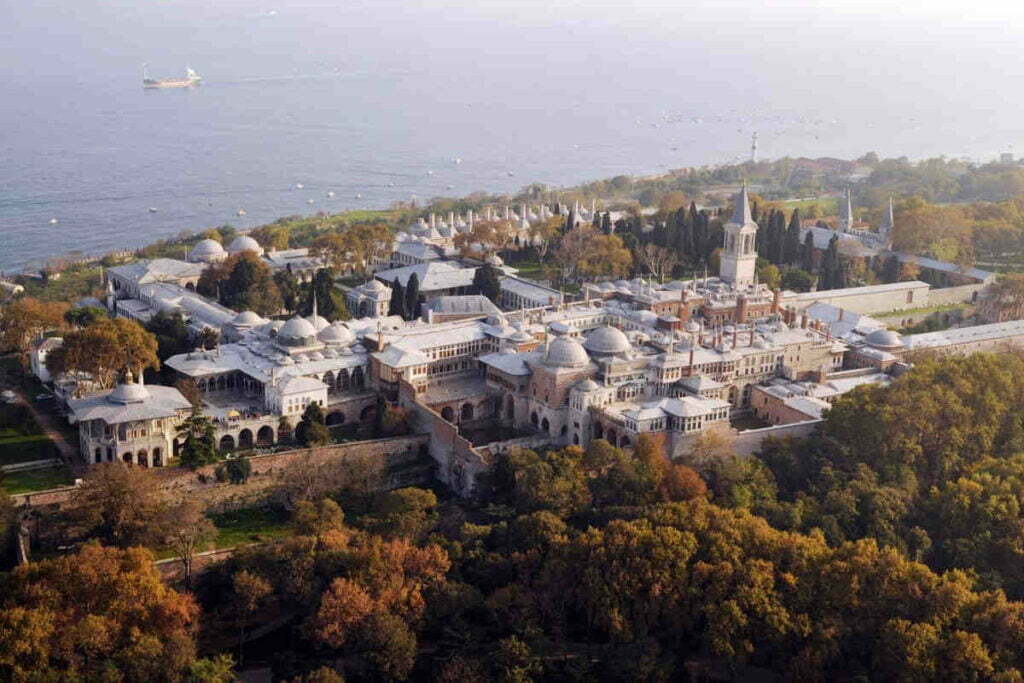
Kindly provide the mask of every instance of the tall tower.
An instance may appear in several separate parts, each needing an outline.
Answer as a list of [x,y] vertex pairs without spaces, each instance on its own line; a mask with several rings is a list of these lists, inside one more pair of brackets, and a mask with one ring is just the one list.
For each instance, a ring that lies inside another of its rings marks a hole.
[[758,225],[753,221],[750,208],[747,188],[745,182],[736,198],[734,213],[729,222],[724,225],[725,242],[720,264],[720,278],[738,288],[744,288],[754,284],[756,269],[756,259],[755,242]]
[[890,249],[892,242],[892,235],[894,227],[894,217],[892,197],[890,195],[887,208],[883,214],[881,224],[880,223],[878,234],[886,249]]
[[840,232],[849,232],[853,229],[854,220],[852,206],[851,192],[848,187],[845,197],[845,202],[840,202],[839,213],[839,223],[838,227]]
[[758,158],[757,155],[757,145],[758,133],[755,131],[752,136],[751,150],[750,161],[753,163],[757,163]]

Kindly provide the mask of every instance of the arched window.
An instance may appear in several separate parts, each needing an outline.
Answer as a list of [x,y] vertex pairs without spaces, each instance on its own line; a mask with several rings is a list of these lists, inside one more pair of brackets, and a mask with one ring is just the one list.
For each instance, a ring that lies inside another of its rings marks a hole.
[[335,411],[328,414],[325,419],[326,426],[337,426],[341,425],[345,423],[345,416],[343,412],[339,411]]
[[128,453],[123,454],[122,458],[124,463],[131,464],[133,463],[133,457],[132,453],[128,452]]
[[445,406],[441,411],[441,417],[445,420],[451,423],[454,422],[454,410],[449,406]]
[[152,465],[155,467],[163,467],[162,454],[162,448],[154,448],[152,455]]
[[541,423],[541,429],[545,432],[549,432],[550,428],[550,423],[547,417],[544,417]]
[[530,416],[530,420],[532,425],[537,428],[539,420],[538,416],[536,412],[532,412]]
[[219,446],[220,451],[230,451],[234,450],[235,444],[234,438],[230,435],[225,435],[220,439]]
[[248,449],[252,447],[253,443],[253,435],[250,429],[246,428],[239,433],[238,442],[238,449]]
[[474,409],[473,405],[469,403],[466,403],[462,405],[460,412],[461,419],[464,421],[468,421],[473,419],[474,415]]

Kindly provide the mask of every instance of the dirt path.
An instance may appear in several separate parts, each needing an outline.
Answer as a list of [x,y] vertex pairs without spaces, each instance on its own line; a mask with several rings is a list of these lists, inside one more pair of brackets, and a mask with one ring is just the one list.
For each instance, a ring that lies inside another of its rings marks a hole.
[[43,432],[54,444],[63,460],[76,471],[84,467],[84,462],[77,446],[68,442],[56,421],[63,418],[38,410],[34,404],[22,391],[18,390],[18,402],[26,406],[36,420]]

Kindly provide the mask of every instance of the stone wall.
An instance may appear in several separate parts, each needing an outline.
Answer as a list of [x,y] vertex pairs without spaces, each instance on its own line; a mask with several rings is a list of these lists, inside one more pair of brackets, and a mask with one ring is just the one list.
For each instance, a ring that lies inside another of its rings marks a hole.
[[978,294],[987,286],[983,284],[971,284],[954,287],[950,287],[938,289],[930,289],[928,296],[928,306],[935,306],[962,303],[974,303]]
[[801,422],[758,429],[742,431],[737,433],[732,442],[733,448],[737,455],[744,456],[751,456],[759,450],[764,439],[770,437],[780,438],[785,437],[808,437],[823,420],[818,419]]
[[929,287],[927,283],[919,281],[908,282],[802,293],[794,294],[783,299],[783,304],[801,310],[817,302],[827,303],[863,315],[871,315],[906,309],[918,308],[931,305]]

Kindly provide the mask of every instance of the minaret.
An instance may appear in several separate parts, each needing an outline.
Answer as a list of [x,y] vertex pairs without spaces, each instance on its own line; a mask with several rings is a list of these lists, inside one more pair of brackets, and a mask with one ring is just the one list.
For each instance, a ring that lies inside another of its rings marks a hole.
[[748,287],[754,282],[757,256],[754,247],[758,226],[752,219],[747,188],[745,182],[736,198],[734,213],[729,222],[725,224],[725,243],[720,265],[720,278],[739,289]]
[[318,307],[317,296],[314,288],[313,295],[312,318],[315,322],[318,318]]
[[847,187],[845,202],[840,204],[839,221],[839,232],[850,232],[853,228],[854,220],[852,206],[851,191]]
[[881,224],[879,228],[879,236],[887,250],[891,247],[892,239],[892,234],[894,227],[894,222],[893,201],[890,195],[887,208],[883,214]]
[[751,163],[757,163],[758,158],[757,155],[757,143],[758,133],[755,131],[752,136],[751,150],[750,159]]

